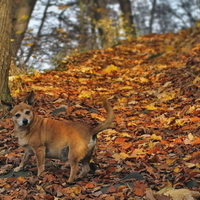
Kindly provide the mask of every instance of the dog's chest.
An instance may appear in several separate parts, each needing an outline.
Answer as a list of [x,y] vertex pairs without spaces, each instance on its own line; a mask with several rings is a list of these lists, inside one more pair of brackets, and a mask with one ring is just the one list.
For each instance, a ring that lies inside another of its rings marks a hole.
[[18,141],[20,146],[27,146],[29,141],[29,138],[27,137],[21,137],[23,138],[19,137],[18,136]]
[[27,133],[27,131],[15,129],[15,133],[18,138],[18,142],[20,146],[24,146],[28,145],[30,137]]

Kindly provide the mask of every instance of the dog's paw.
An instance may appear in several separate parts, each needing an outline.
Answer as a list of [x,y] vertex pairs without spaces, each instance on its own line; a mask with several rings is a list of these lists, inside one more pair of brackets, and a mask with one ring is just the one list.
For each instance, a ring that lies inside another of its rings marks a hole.
[[13,172],[14,170],[14,172],[18,172],[22,170],[23,168],[19,166],[19,167],[14,168]]
[[69,185],[75,185],[77,183],[75,182],[71,182],[67,181],[66,183]]

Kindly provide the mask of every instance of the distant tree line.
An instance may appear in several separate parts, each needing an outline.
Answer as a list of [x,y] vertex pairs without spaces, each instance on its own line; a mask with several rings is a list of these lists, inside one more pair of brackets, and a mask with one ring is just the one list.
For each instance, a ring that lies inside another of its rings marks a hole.
[[12,40],[12,53],[16,63],[19,67],[24,68],[28,66],[37,67],[47,63],[53,66],[57,66],[65,56],[70,55],[76,52],[81,52],[93,49],[104,48],[117,44],[121,40],[127,39],[150,33],[157,33],[176,32],[179,30],[194,26],[200,18],[200,0],[137,0],[48,0],[13,0],[12,10],[13,9],[12,25],[13,25],[11,38]]

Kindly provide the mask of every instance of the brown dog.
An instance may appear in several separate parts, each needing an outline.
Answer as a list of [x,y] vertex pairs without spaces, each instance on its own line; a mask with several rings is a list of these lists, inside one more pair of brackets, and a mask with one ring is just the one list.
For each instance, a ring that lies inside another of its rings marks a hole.
[[36,155],[38,171],[38,176],[44,171],[45,157],[59,159],[63,161],[69,161],[70,167],[70,176],[67,182],[73,182],[75,178],[78,171],[78,166],[80,161],[82,164],[82,170],[79,177],[81,177],[88,173],[90,169],[89,163],[94,149],[96,144],[96,139],[97,133],[105,129],[109,128],[114,118],[114,113],[112,108],[106,99],[103,100],[104,106],[107,112],[107,119],[103,122],[98,125],[94,128],[92,128],[85,124],[77,122],[67,122],[52,120],[53,119],[42,118],[34,113],[32,105],[33,101],[34,94],[32,91],[26,98],[24,102],[14,106],[14,104],[9,102],[2,101],[2,104],[11,112],[14,125],[14,129],[19,140],[19,144],[24,147],[25,153],[19,166],[13,170],[17,172],[23,169],[26,163],[32,155]]

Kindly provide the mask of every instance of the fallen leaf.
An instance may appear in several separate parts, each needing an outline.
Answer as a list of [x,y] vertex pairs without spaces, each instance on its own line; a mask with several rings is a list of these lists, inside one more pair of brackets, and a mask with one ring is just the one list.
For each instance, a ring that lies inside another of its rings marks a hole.
[[160,140],[161,142],[162,138],[162,137],[155,134],[152,134],[151,137],[152,140]]
[[145,181],[135,181],[134,184],[134,194],[137,196],[141,196],[142,198],[145,194],[146,190],[146,183],[143,182]]

